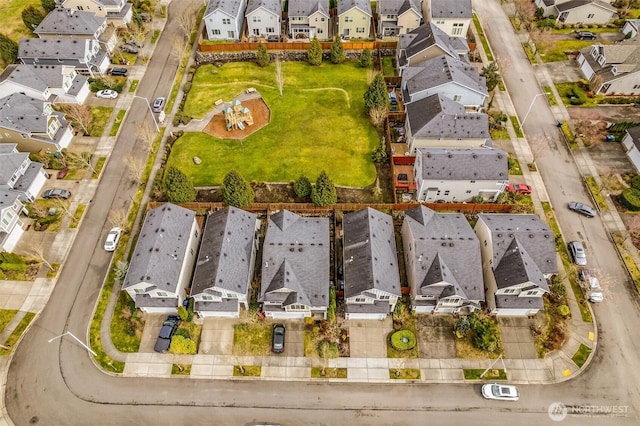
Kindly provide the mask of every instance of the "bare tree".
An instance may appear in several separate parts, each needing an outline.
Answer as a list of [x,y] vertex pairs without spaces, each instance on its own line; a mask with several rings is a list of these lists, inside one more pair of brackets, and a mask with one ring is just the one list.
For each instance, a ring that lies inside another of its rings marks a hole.
[[73,123],[75,125],[79,126],[82,130],[84,135],[90,135],[93,123],[93,115],[88,105],[72,104],[68,104],[61,107],[62,111]]
[[115,278],[121,283],[124,279],[128,270],[128,263],[125,261],[119,260],[116,262],[115,269]]
[[91,153],[86,152],[82,152],[82,153],[74,155],[69,156],[69,161],[76,167],[83,169],[87,169],[91,170],[92,174],[97,174],[96,170],[91,163],[92,157]]
[[47,259],[45,255],[45,252],[43,244],[38,242],[32,242],[29,247],[29,255],[35,258],[38,262],[43,263],[52,271],[56,270],[52,265]]
[[194,30],[196,21],[196,16],[197,8],[189,7],[184,9],[182,13],[178,18],[178,25],[183,35],[185,42],[189,41],[191,34]]
[[379,107],[375,107],[370,109],[369,114],[372,124],[377,127],[381,127],[384,123],[388,114],[388,110],[386,106],[381,106]]
[[143,141],[145,147],[149,152],[154,153],[153,147],[156,136],[156,131],[155,127],[152,123],[146,120],[137,124],[137,128],[136,132],[139,139]]
[[548,138],[545,136],[534,136],[527,138],[529,143],[528,143],[532,156],[531,161],[528,165],[530,170],[533,171],[537,170],[536,161],[542,157],[549,149]]
[[551,51],[556,49],[557,44],[558,40],[556,36],[548,29],[542,29],[539,31],[534,31],[531,35],[532,39],[533,39],[538,50],[545,52]]
[[529,0],[514,0],[514,5],[516,12],[516,14],[522,22],[527,30],[530,30],[533,25],[535,18],[536,7],[534,3]]
[[53,200],[53,204],[54,208],[61,210],[64,214],[71,218],[75,223],[76,220],[72,213],[69,209],[68,202],[64,200],[57,198]]
[[116,210],[111,210],[109,213],[108,219],[111,225],[115,227],[119,227],[124,230],[128,229],[128,218],[127,211],[123,209]]
[[184,58],[187,46],[187,39],[177,37],[172,40],[170,55],[172,58],[179,62],[180,67],[183,67],[183,58]]
[[281,63],[278,57],[276,57],[275,66],[276,81],[279,91],[281,97],[283,96],[283,92],[284,80],[282,73],[282,68]]
[[143,158],[137,157],[130,153],[124,160],[126,165],[127,165],[129,170],[131,179],[136,183],[142,183],[142,178],[145,168],[145,162]]

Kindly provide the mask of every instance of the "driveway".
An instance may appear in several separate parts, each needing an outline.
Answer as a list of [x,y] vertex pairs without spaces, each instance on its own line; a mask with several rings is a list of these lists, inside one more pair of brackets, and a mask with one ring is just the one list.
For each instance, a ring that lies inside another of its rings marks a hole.
[[209,317],[204,319],[203,324],[198,351],[199,354],[224,355],[232,355],[234,332],[234,326],[238,321],[237,319],[225,318]]
[[531,326],[534,320],[527,318],[506,318],[498,317],[498,324],[500,328],[505,358],[518,359],[537,359],[537,353],[535,348],[534,339],[531,330]]
[[393,330],[392,320],[389,316],[386,320],[347,320],[346,323],[349,330],[350,358],[387,358],[387,353],[386,336]]
[[145,324],[138,353],[147,353],[154,352],[154,347],[162,325],[167,316],[166,314],[144,314],[143,313]]
[[455,321],[451,316],[426,314],[417,316],[417,326],[420,358],[433,359],[447,359],[456,358],[455,339],[453,326]]

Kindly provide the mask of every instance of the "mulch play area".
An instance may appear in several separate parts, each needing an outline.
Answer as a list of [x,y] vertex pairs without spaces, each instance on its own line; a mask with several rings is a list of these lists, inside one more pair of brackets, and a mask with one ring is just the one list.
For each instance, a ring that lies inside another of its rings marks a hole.
[[208,134],[217,138],[224,139],[234,139],[239,140],[247,137],[271,122],[270,121],[270,110],[262,98],[255,98],[242,101],[242,107],[249,108],[253,121],[253,125],[244,125],[244,129],[234,128],[228,132],[224,112],[216,113],[211,120],[206,126],[203,131]]

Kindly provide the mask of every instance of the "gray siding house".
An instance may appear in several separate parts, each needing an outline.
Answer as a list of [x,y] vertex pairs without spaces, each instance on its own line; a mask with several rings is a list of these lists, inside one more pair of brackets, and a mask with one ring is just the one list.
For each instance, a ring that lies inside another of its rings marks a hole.
[[454,36],[466,37],[470,23],[472,19],[472,7],[471,0],[423,0],[422,4],[425,20],[433,23],[449,35]]
[[491,313],[500,316],[532,316],[544,308],[542,296],[549,291],[548,280],[558,273],[554,234],[535,214],[479,214],[474,230],[480,242],[487,304]]
[[423,205],[406,211],[402,229],[406,272],[411,291],[411,303],[413,311],[419,313],[456,313],[467,314],[480,308],[485,299],[480,246],[478,239],[465,216],[458,213],[437,213]]
[[640,39],[629,39],[613,45],[605,45],[598,43],[581,50],[576,60],[584,77],[589,80],[591,89],[596,93],[608,95],[640,95]]
[[280,319],[291,318],[317,317],[326,319],[326,314],[329,303],[329,290],[330,284],[329,269],[330,265],[329,260],[330,245],[329,236],[329,219],[322,217],[303,217],[283,209],[269,217],[265,239],[263,244],[261,290],[259,301],[262,305],[262,310],[267,317]]
[[7,144],[0,144],[0,190],[12,191],[18,194],[18,198],[23,202],[33,202],[40,192],[46,182],[48,175],[44,169],[43,164],[31,161],[28,153],[17,151],[17,144],[5,143]]
[[242,33],[246,4],[245,0],[209,0],[208,4],[203,17],[205,25],[208,40],[240,40]]
[[343,218],[343,256],[344,278],[344,295],[346,306],[345,319],[383,319],[395,309],[396,302],[401,296],[401,287],[393,222],[391,216],[371,208],[367,208],[356,212],[345,214]]
[[228,207],[207,216],[204,227],[191,287],[190,295],[194,300],[194,312],[201,317],[213,316],[238,318],[241,304],[248,310],[248,298],[254,273],[255,256],[258,245],[260,224],[256,215],[233,207]]
[[22,63],[26,64],[41,65],[68,65],[75,66],[77,71],[86,74],[93,76],[96,74],[104,74],[108,69],[110,61],[107,51],[101,48],[98,40],[92,39],[54,38],[46,38],[42,39],[30,38],[22,38],[19,43],[19,48],[18,57]]
[[75,103],[82,104],[89,94],[90,90],[87,77],[80,75],[73,66],[53,65],[41,65],[13,64],[8,66],[0,76],[0,98],[19,92],[36,99],[58,103]]
[[622,144],[625,149],[627,156],[635,168],[637,172],[640,172],[640,126],[636,126],[626,130],[625,135],[622,141]]
[[195,212],[170,203],[166,203],[161,206],[151,210],[147,213],[134,250],[122,288],[135,302],[136,307],[147,313],[176,313],[186,296],[185,288],[190,282],[201,232],[195,218]]
[[290,38],[297,39],[311,39],[316,36],[319,40],[325,40],[330,38],[329,27],[330,18],[329,13],[329,0],[290,0],[288,4],[288,34]]
[[399,74],[402,75],[405,68],[442,55],[446,55],[459,60],[466,60],[466,56],[469,50],[465,37],[454,37],[450,36],[432,23],[426,23],[410,32],[399,36],[397,51],[397,62],[399,70]]

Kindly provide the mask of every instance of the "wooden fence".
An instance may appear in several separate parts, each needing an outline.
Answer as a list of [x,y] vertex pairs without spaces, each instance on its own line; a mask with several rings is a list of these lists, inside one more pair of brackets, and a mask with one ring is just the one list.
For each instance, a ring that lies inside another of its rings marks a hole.
[[[199,43],[199,51],[204,52],[225,52],[248,51],[257,51],[259,42],[238,42],[226,43],[206,44],[202,39]],[[355,41],[343,42],[344,50],[361,50],[368,48],[372,50],[383,49],[396,49],[396,42],[366,41],[359,42]],[[263,43],[267,50],[283,50],[304,51],[308,50],[310,46],[310,42],[301,42],[294,41],[290,42],[265,42]],[[330,50],[333,42],[321,42],[322,50]]]

